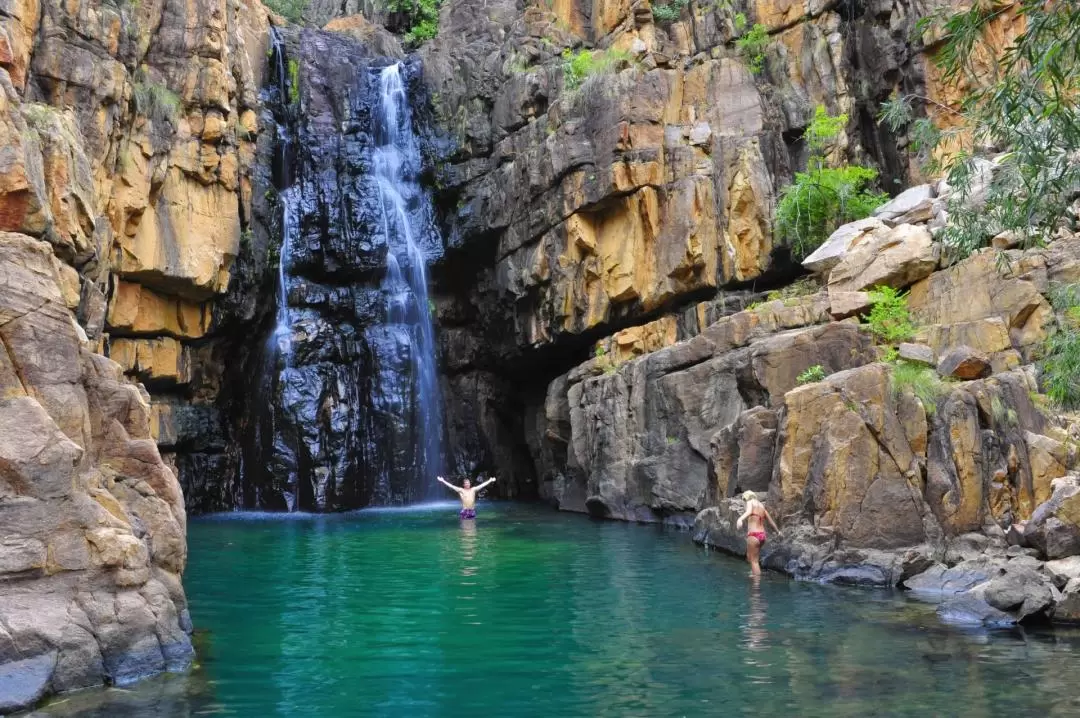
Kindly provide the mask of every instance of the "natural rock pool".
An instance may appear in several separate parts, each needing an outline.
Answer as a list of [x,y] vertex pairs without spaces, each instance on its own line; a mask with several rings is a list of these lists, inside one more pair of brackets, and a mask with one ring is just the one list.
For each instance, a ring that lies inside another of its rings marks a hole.
[[189,525],[190,561],[186,579],[201,661],[188,675],[154,678],[127,690],[98,691],[59,699],[38,715],[123,716],[497,716],[912,715],[1062,715],[1080,710],[1080,635],[1069,632],[971,632],[943,626],[930,608],[895,593],[815,585],[768,574],[754,586],[742,561],[694,546],[686,533],[615,522],[600,522],[535,506],[482,504],[476,522],[459,522],[454,505],[324,516],[238,514],[194,520]]

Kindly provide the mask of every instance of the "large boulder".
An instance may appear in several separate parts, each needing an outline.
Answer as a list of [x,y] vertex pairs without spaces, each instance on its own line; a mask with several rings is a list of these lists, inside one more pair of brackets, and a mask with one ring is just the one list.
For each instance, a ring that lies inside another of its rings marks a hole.
[[[905,190],[888,202],[875,209],[872,216],[894,225],[924,223],[932,219],[935,215],[935,191],[933,186],[928,183],[911,187]],[[936,204],[944,204],[939,200]]]
[[1049,559],[1058,559],[1080,554],[1080,480],[1074,475],[1052,481],[1053,492],[1049,500],[1037,507],[1024,529],[1024,538],[1027,544],[1037,548]]
[[922,226],[902,224],[890,229],[880,229],[863,234],[859,243],[848,250],[829,273],[829,292],[856,292],[879,286],[902,288],[928,276],[937,268],[940,250],[928,231]]
[[875,235],[888,229],[887,225],[879,219],[872,217],[843,225],[836,230],[812,253],[802,261],[802,266],[809,271],[820,274],[827,273],[843,260],[846,255],[860,244],[867,241]]

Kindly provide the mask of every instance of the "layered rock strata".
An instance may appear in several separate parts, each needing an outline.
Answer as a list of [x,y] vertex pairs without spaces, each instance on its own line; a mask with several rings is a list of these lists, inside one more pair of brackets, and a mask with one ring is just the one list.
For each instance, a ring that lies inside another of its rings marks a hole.
[[[0,713],[33,702],[45,693],[131,679],[186,664],[191,657],[187,611],[180,579],[185,559],[185,508],[175,471],[193,475],[222,456],[224,430],[214,403],[220,387],[220,348],[230,318],[251,316],[243,301],[226,302],[236,258],[266,236],[254,223],[252,201],[258,96],[265,59],[267,15],[258,3],[212,0],[183,3],[63,3],[12,2],[0,11],[0,266],[5,278],[0,291],[0,378],[3,384],[0,487]],[[218,302],[230,306],[215,318]]]
[[150,432],[152,411],[146,391],[124,379],[122,366],[96,353],[71,311],[79,295],[71,291],[74,272],[57,259],[50,244],[20,234],[0,233],[0,267],[4,288],[0,297],[0,479],[0,712],[31,705],[45,694],[109,683],[122,684],[161,670],[182,668],[192,660],[191,625],[181,581],[186,556],[185,512],[179,483],[161,457]]

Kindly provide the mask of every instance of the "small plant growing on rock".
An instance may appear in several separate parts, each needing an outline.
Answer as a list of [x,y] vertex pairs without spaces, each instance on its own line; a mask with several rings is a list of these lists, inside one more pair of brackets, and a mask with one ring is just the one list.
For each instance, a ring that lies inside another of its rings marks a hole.
[[[766,58],[765,54],[769,44],[769,35],[766,25],[757,23],[749,31],[736,40],[736,48],[752,73],[756,75],[762,72]],[[742,16],[742,23],[745,27],[745,16]],[[736,28],[739,24],[738,17],[736,16]]]
[[826,373],[823,366],[819,364],[808,368],[795,379],[799,385],[820,382],[826,378]]
[[167,121],[171,123],[175,123],[181,104],[180,98],[165,86],[149,80],[145,73],[140,73],[140,79],[133,84],[132,101],[134,112],[155,122]]
[[288,80],[288,92],[290,104],[296,105],[300,102],[299,62],[295,59],[289,59],[287,64]]
[[655,22],[666,25],[677,21],[681,16],[682,10],[689,4],[689,0],[674,0],[667,4],[659,3],[652,5],[652,13]]
[[567,89],[575,91],[582,87],[587,79],[605,76],[631,62],[631,56],[627,51],[614,49],[593,51],[585,49],[573,52],[568,49],[563,52],[563,67],[564,77]]
[[870,311],[863,321],[873,335],[880,341],[886,344],[893,345],[910,339],[917,328],[910,316],[907,293],[899,291],[891,287],[883,286],[870,291],[872,306]]
[[909,390],[921,402],[928,413],[933,414],[936,410],[938,402],[948,390],[947,384],[943,382],[935,370],[929,367],[901,360],[891,366],[891,387],[895,397]]
[[866,217],[888,198],[885,194],[871,189],[878,176],[877,170],[856,165],[829,167],[827,158],[829,145],[839,134],[848,121],[847,115],[830,116],[823,106],[818,106],[812,121],[803,134],[809,151],[808,168],[806,172],[796,173],[794,182],[782,190],[776,212],[776,227],[778,235],[790,246],[793,257],[798,261],[810,254],[840,225]]

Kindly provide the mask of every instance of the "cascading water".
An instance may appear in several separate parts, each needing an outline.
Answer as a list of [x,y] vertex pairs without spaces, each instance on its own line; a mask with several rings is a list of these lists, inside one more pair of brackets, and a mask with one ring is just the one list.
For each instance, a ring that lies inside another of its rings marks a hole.
[[428,293],[425,256],[414,235],[415,230],[407,203],[422,203],[427,200],[417,181],[421,162],[416,136],[413,132],[407,97],[401,75],[401,65],[396,63],[379,71],[380,102],[376,119],[373,171],[379,190],[384,235],[388,241],[386,274],[382,286],[387,296],[387,323],[409,346],[409,356],[415,384],[415,413],[421,473],[428,477],[428,486],[423,488],[423,498],[429,497],[436,486],[433,476],[441,470],[442,450],[442,416],[434,332]]
[[265,98],[278,124],[272,183],[263,193],[280,238],[276,270],[277,307],[268,330],[265,401],[252,409],[244,449],[244,506],[284,510],[323,511],[408,503],[433,497],[443,460],[443,417],[435,335],[428,293],[427,263],[443,251],[430,196],[419,181],[424,165],[407,95],[413,66],[371,62],[364,46],[338,35],[304,35],[282,42],[276,32],[272,44],[278,76]]

